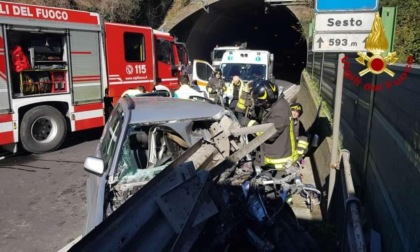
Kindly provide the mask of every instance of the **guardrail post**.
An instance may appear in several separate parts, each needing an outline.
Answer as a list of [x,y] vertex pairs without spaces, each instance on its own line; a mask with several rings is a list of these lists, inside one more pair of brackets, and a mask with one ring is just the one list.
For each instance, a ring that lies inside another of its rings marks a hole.
[[339,130],[341,114],[341,106],[342,100],[343,82],[344,64],[342,61],[345,55],[344,53],[340,53],[338,58],[337,69],[337,79],[335,92],[335,96],[333,126],[333,130],[331,154],[331,160],[329,169],[330,171],[329,176],[328,199],[327,206],[327,210],[330,210],[330,204],[333,191],[335,185],[337,164],[338,164],[337,160],[338,156],[337,154],[339,135]]
[[[367,169],[369,157],[369,148],[371,136],[372,121],[374,106],[375,91],[372,89],[371,91],[369,105],[369,112],[367,124],[367,129],[366,140],[364,148],[364,155],[362,169],[363,169],[362,178],[363,184],[362,182],[361,195],[363,201],[365,198],[364,194],[367,181],[366,176],[367,178]],[[376,85],[377,79],[377,75],[373,73],[372,81],[372,85]]]
[[311,77],[313,78],[314,69],[315,63],[315,53],[316,52],[312,51],[312,64]]
[[341,170],[341,178],[343,183],[344,197],[344,207],[345,211],[342,237],[345,241],[339,246],[341,247],[340,251],[352,251],[363,252],[367,251],[363,230],[360,211],[361,207],[360,201],[355,195],[355,191],[351,173],[351,168],[349,160],[350,158],[350,154],[348,150],[341,150],[341,158],[343,166],[343,170]]
[[322,82],[323,74],[324,60],[325,54],[326,53],[322,52],[322,57],[320,69],[319,85],[319,92],[321,95],[322,87]]
[[306,68],[308,68],[308,64],[310,61],[309,62],[310,55],[309,55],[311,50],[310,49],[310,43],[308,39],[307,42],[307,57]]

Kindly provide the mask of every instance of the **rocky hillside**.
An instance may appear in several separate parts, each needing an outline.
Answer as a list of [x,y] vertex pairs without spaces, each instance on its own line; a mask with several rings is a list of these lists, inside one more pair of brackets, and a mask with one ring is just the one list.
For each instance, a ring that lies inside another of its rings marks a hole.
[[[69,8],[99,12],[107,21],[124,23],[145,25],[157,28],[163,23],[178,13],[181,9],[190,7],[196,3],[191,0],[14,0],[10,2],[17,2]],[[380,6],[398,6],[397,22],[394,49],[399,55],[400,62],[404,62],[407,55],[413,55],[417,62],[420,58],[420,30],[418,13],[420,10],[420,1],[410,0],[380,0]],[[299,18],[306,35],[308,30],[308,25],[313,15],[313,9],[310,7],[291,7],[291,9],[298,8],[294,11]]]

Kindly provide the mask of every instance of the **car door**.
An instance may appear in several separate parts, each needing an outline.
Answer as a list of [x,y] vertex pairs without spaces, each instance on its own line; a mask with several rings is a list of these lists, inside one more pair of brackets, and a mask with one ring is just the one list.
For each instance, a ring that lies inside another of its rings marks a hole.
[[113,111],[104,129],[104,131],[97,149],[96,157],[101,158],[104,164],[105,170],[103,174],[98,175],[90,172],[87,179],[86,188],[87,218],[84,234],[86,234],[104,220],[104,206],[106,198],[105,194],[106,192],[107,181],[113,178],[109,175],[113,173],[117,155],[120,153],[121,139],[126,127],[128,118],[125,118],[122,106],[118,103],[117,106]]
[[214,71],[214,68],[208,62],[201,60],[194,60],[193,65],[193,80],[196,80],[200,90],[205,91],[208,83]]

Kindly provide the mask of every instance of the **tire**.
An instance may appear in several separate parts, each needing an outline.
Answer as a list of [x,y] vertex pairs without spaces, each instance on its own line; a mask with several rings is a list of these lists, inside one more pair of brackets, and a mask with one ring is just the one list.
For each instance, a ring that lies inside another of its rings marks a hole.
[[63,143],[67,132],[67,125],[64,117],[58,110],[53,107],[45,105],[43,105],[31,109],[25,113],[21,122],[20,129],[20,137],[23,148],[27,151],[33,153],[43,153],[55,150]]

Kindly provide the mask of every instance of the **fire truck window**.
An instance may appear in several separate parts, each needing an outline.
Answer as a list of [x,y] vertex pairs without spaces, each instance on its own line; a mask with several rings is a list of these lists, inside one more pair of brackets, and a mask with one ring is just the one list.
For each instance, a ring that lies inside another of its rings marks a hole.
[[171,48],[171,44],[169,41],[161,40],[157,40],[157,51],[158,61],[160,61],[167,64],[171,64],[172,61],[173,63],[173,51]]
[[182,44],[178,44],[176,45],[177,47],[178,53],[180,61],[183,65],[187,65],[188,63],[188,57],[186,49],[184,45]]
[[125,60],[130,62],[134,61],[141,62],[145,61],[145,52],[144,39],[144,35],[139,33],[124,33],[124,42],[125,56]]

